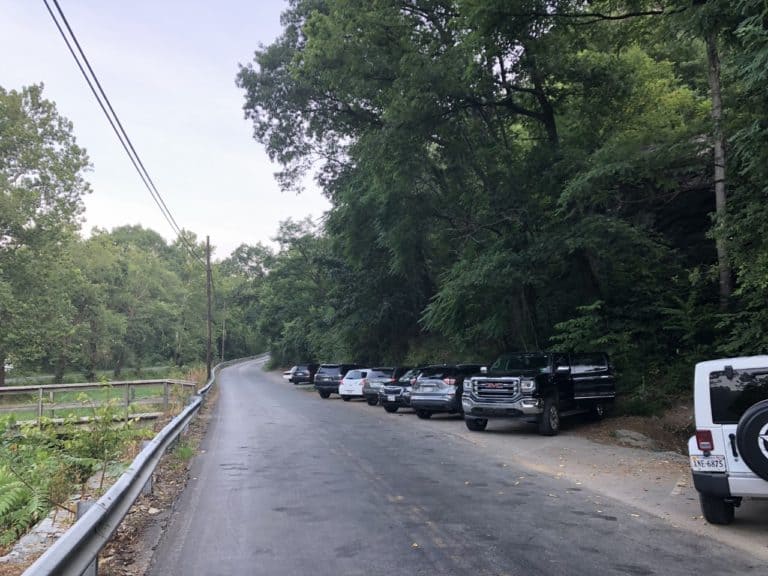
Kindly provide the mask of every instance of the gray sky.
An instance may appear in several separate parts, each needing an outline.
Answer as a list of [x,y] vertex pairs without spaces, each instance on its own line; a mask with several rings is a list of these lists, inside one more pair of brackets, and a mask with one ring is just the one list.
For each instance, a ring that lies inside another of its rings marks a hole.
[[[248,63],[259,44],[269,44],[280,32],[279,15],[287,3],[283,0],[130,0],[58,0],[101,83],[145,165],[180,227],[196,233],[201,240],[209,234],[218,259],[225,258],[240,244],[268,243],[284,218],[320,217],[330,205],[311,182],[300,196],[281,192],[272,175],[279,167],[271,164],[261,145],[251,137],[251,124],[242,117],[243,93],[234,85],[238,63]],[[43,81],[45,97],[56,102],[59,112],[73,122],[78,143],[87,149],[94,168],[88,176],[94,192],[86,197],[85,233],[95,226],[111,229],[122,224],[141,224],[172,240],[173,233],[130,163],[75,64],[41,0],[0,0],[0,84],[8,90]]]

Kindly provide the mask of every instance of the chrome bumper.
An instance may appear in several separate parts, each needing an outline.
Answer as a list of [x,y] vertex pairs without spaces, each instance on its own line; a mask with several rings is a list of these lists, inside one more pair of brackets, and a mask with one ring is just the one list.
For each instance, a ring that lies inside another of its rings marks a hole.
[[534,416],[539,415],[543,412],[543,408],[541,400],[537,398],[523,397],[518,400],[509,402],[496,401],[490,402],[486,402],[476,397],[466,395],[462,397],[462,406],[466,416],[475,416],[483,418],[510,418],[526,416]]

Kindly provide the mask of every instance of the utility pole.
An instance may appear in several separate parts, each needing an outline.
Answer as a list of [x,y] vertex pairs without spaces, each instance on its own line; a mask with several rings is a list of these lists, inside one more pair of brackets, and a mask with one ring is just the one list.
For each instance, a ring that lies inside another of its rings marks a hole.
[[210,256],[210,245],[209,236],[206,236],[206,277],[207,299],[207,352],[206,356],[207,374],[207,380],[210,380],[212,371],[211,363],[212,365],[212,280]]
[[225,345],[226,331],[226,299],[222,297],[223,303],[223,310],[222,327],[221,342],[220,361],[223,362],[224,360]]

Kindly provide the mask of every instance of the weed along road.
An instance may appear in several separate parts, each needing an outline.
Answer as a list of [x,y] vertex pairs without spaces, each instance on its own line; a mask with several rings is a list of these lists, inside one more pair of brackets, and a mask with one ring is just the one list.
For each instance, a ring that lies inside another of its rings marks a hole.
[[[190,482],[173,511],[152,562],[152,575],[306,575],[323,576],[415,574],[433,575],[618,575],[765,574],[765,560],[701,535],[674,526],[660,518],[591,491],[590,487],[503,460],[497,452],[456,433],[457,417],[441,416],[423,422],[408,411],[394,415],[361,402],[342,402],[336,395],[325,401],[305,387],[296,387],[251,361],[224,370],[219,380],[219,400],[200,455],[193,462]],[[540,440],[558,443],[558,436]]]

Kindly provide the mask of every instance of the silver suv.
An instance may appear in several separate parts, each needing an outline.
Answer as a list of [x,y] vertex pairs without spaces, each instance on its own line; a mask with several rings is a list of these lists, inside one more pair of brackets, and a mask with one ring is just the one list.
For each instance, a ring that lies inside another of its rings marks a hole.
[[734,518],[734,508],[740,506],[743,498],[768,498],[768,355],[720,359],[698,363],[695,369],[694,395],[696,432],[689,440],[688,445],[694,485],[699,493],[702,512],[706,520],[713,524],[730,524]]

